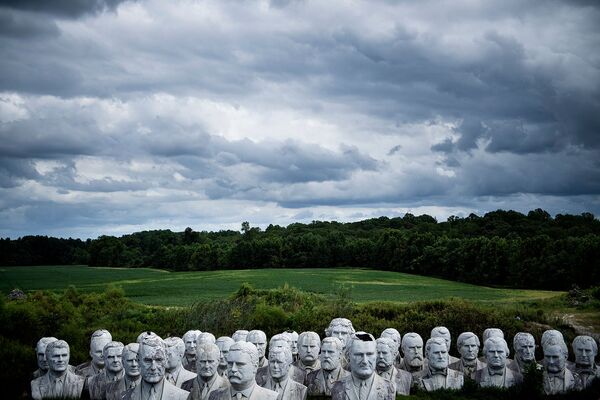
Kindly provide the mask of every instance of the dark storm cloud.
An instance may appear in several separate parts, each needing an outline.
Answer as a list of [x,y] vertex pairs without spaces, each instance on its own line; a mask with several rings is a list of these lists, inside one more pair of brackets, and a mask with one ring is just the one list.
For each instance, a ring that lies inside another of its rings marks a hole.
[[0,0],[0,7],[6,7],[19,10],[50,14],[62,17],[75,18],[88,14],[96,14],[105,11],[117,9],[118,5],[128,0],[37,0]]
[[0,36],[4,36],[22,39],[38,36],[47,37],[54,37],[59,34],[59,30],[56,24],[53,20],[42,18],[34,14],[12,10],[0,7]]
[[0,188],[9,188],[19,186],[25,179],[39,179],[40,177],[31,160],[25,159],[17,159],[5,157],[0,157]]

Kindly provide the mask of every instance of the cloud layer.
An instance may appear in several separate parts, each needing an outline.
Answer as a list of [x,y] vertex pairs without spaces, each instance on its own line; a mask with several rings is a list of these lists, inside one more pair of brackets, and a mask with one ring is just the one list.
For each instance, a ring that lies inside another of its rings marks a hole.
[[245,219],[256,225],[325,219],[350,220],[408,212],[432,214],[439,218],[503,208],[523,211],[540,207],[554,213],[600,212],[600,56],[598,52],[600,11],[593,2],[547,1],[485,3],[474,6],[471,1],[371,2],[321,1],[95,1],[71,2],[0,1],[0,220],[0,237],[39,234],[86,237],[154,228],[237,229]]

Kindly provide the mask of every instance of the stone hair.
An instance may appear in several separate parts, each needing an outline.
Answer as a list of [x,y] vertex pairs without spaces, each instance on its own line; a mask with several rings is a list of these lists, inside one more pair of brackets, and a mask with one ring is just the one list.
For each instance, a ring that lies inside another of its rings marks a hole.
[[433,328],[430,335],[432,338],[435,337],[440,337],[448,335],[450,335],[450,333],[448,329],[446,327],[442,326],[438,326],[438,327]]
[[45,352],[46,358],[49,359],[51,358],[51,351],[56,348],[66,348],[68,353],[70,353],[70,348],[67,342],[63,340],[55,340],[57,341],[50,342],[47,346]]
[[476,343],[479,348],[481,345],[480,341],[478,337],[475,333],[471,332],[463,332],[458,336],[457,341],[457,346],[458,348],[462,347],[462,346],[465,341],[474,337],[476,339]]
[[401,335],[397,329],[393,328],[387,328],[381,333],[380,337],[387,337],[383,335],[387,335],[396,339],[398,343],[398,347],[400,345],[401,341]]
[[250,332],[249,330],[247,337],[247,341],[250,341],[250,338],[256,336],[264,338],[265,342],[267,338],[265,332],[261,330],[251,330]]
[[304,338],[306,338],[311,339],[309,338],[315,339],[319,344],[321,341],[320,337],[316,332],[310,331],[306,331],[301,333],[300,332],[298,339],[298,343],[303,343]]
[[216,344],[210,343],[204,343],[197,346],[196,351],[197,359],[199,360],[201,355],[206,353],[215,356],[218,361],[220,355],[220,351],[219,348]]
[[504,339],[504,334],[502,330],[498,328],[488,328],[484,330],[483,334],[483,338],[484,344],[487,339],[491,337],[499,337]]
[[494,336],[491,336],[493,337],[489,337],[484,343],[484,346],[483,350],[484,354],[486,354],[490,346],[496,344],[496,345],[501,344],[503,347],[507,358],[510,354],[510,351],[508,347],[507,342],[502,338]]
[[140,347],[139,343],[130,343],[123,347],[122,357],[125,358],[128,353],[133,353],[137,355],[139,353],[139,349]]
[[230,342],[232,344],[236,342],[230,337],[228,336],[222,336],[218,338],[215,343],[216,344],[223,342]]
[[124,344],[121,342],[115,341],[111,341],[105,345],[102,352],[103,352],[103,357],[106,357],[109,349],[112,348],[120,348],[121,350],[121,355],[124,347]]
[[425,345],[425,356],[428,357],[429,352],[431,345],[435,344],[438,345],[443,345],[448,351],[446,341],[441,337],[433,337],[429,339],[428,339]]
[[182,355],[185,351],[185,345],[184,340],[178,337],[169,337],[164,339],[164,343],[166,348],[172,347],[176,347],[176,348]]
[[330,323],[328,327],[325,331],[326,336],[331,336],[332,328],[335,326],[341,326],[349,329],[351,334],[355,332],[352,322],[348,319],[344,318],[334,318]]
[[196,340],[197,336],[201,333],[203,333],[199,330],[189,330],[183,335],[183,339],[185,343],[187,340],[185,339],[191,336],[194,338],[194,342]]
[[376,341],[377,345],[382,344],[387,346],[393,354],[397,354],[398,352],[398,347],[397,345],[391,338],[387,337],[381,337],[376,339]]
[[523,332],[519,332],[514,336],[513,341],[513,348],[516,352],[518,348],[518,347],[524,344],[526,340],[530,340],[534,342],[535,344],[535,340],[534,337],[529,333]]
[[552,330],[547,330],[543,332],[541,340],[541,344],[543,348],[544,347],[546,343],[554,338],[557,339],[555,338],[562,340],[564,343],[564,338],[561,332],[560,331],[551,329]]
[[201,341],[206,340],[208,340],[208,343],[216,344],[216,339],[214,335],[212,333],[208,332],[202,332],[196,336],[196,342],[197,344],[204,343]]
[[331,343],[335,345],[336,350],[341,352],[343,349],[343,345],[341,341],[336,337],[325,337],[322,341],[321,343],[321,347],[327,343]]
[[286,363],[291,364],[293,361],[293,357],[291,349],[290,349],[286,347],[282,347],[280,348],[276,348],[269,351],[269,359],[272,359],[274,355],[275,355],[279,353],[284,353]]
[[140,346],[140,350],[145,346],[153,347],[161,349],[164,352],[166,352],[166,346],[164,340],[158,336],[149,336],[145,338],[144,338]]
[[104,329],[99,329],[101,330],[96,330],[91,336],[91,341],[99,340],[100,339],[107,339],[112,342],[112,336],[109,331]]
[[599,354],[598,353],[598,346],[596,342],[592,337],[588,336],[578,336],[573,340],[572,344],[572,348],[574,352],[576,351],[576,347],[579,343],[584,344],[588,342],[592,344],[592,349],[595,355]]
[[42,345],[46,346],[50,343],[58,340],[57,338],[53,337],[43,337],[37,342],[36,347],[36,352],[38,347]]
[[568,358],[568,350],[567,346],[564,341],[565,340],[560,340],[560,338],[554,338],[550,337],[549,339],[548,337],[543,347],[543,351],[545,355],[546,352],[548,347],[555,346],[559,346],[565,358]]
[[401,348],[404,348],[405,345],[407,340],[411,338],[418,339],[423,343],[423,341],[422,337],[418,334],[414,332],[407,332],[402,339]]
[[[245,353],[249,355],[252,363],[254,366],[258,366],[259,358],[258,351],[255,345],[249,342],[242,341],[236,342],[231,346],[229,350],[229,354],[235,351],[239,351]],[[291,348],[290,351],[291,353]]]

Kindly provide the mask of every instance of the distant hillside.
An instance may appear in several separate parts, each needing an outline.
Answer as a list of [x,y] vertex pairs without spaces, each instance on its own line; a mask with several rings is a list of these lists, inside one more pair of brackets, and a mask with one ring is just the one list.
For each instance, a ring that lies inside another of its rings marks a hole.
[[120,237],[102,236],[94,240],[62,239],[39,236],[28,236],[13,240],[0,238],[0,266],[86,264],[93,266],[126,267],[155,267],[179,271],[270,268],[371,268],[447,278],[468,283],[536,289],[568,289],[573,285],[587,287],[600,284],[600,221],[591,214],[553,216],[538,208],[526,215],[513,211],[493,211],[482,217],[472,214],[465,218],[452,217],[441,223],[427,215],[415,216],[411,214],[396,218],[383,217],[350,223],[314,221],[309,224],[294,223],[286,227],[271,225],[263,231],[244,222],[240,231],[197,232],[188,227],[183,233],[164,230],[138,232]]

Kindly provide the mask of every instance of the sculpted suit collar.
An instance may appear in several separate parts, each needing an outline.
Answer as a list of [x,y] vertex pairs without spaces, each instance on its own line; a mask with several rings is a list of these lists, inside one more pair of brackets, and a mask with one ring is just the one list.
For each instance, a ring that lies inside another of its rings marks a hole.
[[306,381],[306,385],[308,388],[308,395],[326,395],[330,396],[332,387],[335,382],[351,374],[339,366],[338,368],[330,372],[331,377],[333,382],[329,388],[326,384],[325,371],[321,369],[311,372],[307,376]]
[[[507,368],[508,368],[521,374],[525,372],[526,368],[522,367],[521,363],[515,358],[515,359],[508,361],[507,359],[507,365],[506,363]],[[542,369],[542,365],[535,361],[533,362],[536,366],[536,370],[537,368],[538,370]]]
[[140,377],[137,381],[132,381],[127,375],[115,382],[109,383],[106,387],[106,400],[120,400],[122,392],[126,391],[129,385],[133,383],[136,387],[140,383],[141,379]]
[[393,384],[396,394],[405,395],[409,395],[411,386],[413,381],[412,374],[406,371],[399,369],[392,365],[391,371],[390,382]]
[[[269,368],[267,365],[266,367],[258,368],[255,378],[256,381],[259,386],[264,387],[266,383],[270,378],[270,373]],[[303,384],[306,375],[304,371],[301,370],[293,365],[291,365],[288,374],[289,378],[290,378],[296,382]]]
[[[248,397],[243,397],[243,400],[277,400],[278,393],[264,388],[254,384],[249,392],[250,396]],[[232,400],[234,395],[235,395],[236,391],[231,387],[219,389],[212,392],[209,397],[209,400]]]
[[[504,367],[502,375],[502,387],[507,388],[522,382],[522,376],[521,374],[506,367]],[[487,366],[481,369],[476,372],[475,380],[483,387],[487,387],[494,386],[490,372]]]
[[315,371],[321,368],[320,361],[319,359],[316,360],[314,364],[310,366],[308,365],[303,364],[301,360],[299,358],[294,364],[296,367],[303,371],[307,374],[313,371]]
[[[372,376],[372,384],[366,400],[392,400],[396,397],[391,383],[374,373]],[[332,400],[358,400],[358,394],[355,388],[352,375],[350,374],[334,384],[332,391]]]
[[187,370],[181,365],[180,365],[177,372],[176,371],[177,377],[175,384],[175,386],[181,388],[183,383],[190,380],[195,378],[198,375],[195,373]]
[[184,382],[181,388],[190,392],[188,400],[205,400],[209,398],[212,392],[220,389],[229,388],[229,381],[216,373],[208,384],[208,391],[205,398],[202,397],[202,390],[204,382],[197,376],[196,378]]
[[[306,399],[307,395],[307,388],[303,385],[299,383],[294,381],[288,376],[284,381],[280,382],[280,384],[283,388],[283,392],[278,395],[277,400],[302,400]],[[275,390],[274,389],[276,382],[271,378],[267,383],[265,387],[267,389]]]
[[[552,394],[560,393],[577,388],[579,385],[579,379],[575,377],[571,371],[566,368],[565,367],[562,373],[554,374],[549,374],[546,372],[544,372],[543,377],[543,384],[544,392],[549,395]],[[553,378],[558,376],[559,380],[559,385],[555,386],[553,383],[555,379]]]
[[[164,379],[162,381],[162,389],[158,388],[157,393],[157,400],[186,400],[189,394],[190,393],[177,387],[172,384]],[[143,398],[143,392],[145,395],[145,385],[150,385],[142,381],[139,385],[132,389],[129,389],[125,392],[123,394],[121,398],[123,400],[147,400]],[[155,384],[160,386],[160,383]]]
[[479,370],[487,366],[487,364],[478,359],[476,359],[475,368],[473,369],[471,374],[467,375],[465,372],[465,367],[462,359],[459,359],[459,361],[451,364],[449,364],[448,368],[451,369],[461,372],[465,375],[465,378],[474,379],[477,372]]
[[[464,376],[461,372],[453,370],[448,368],[446,371],[446,376],[445,381],[444,388],[453,389],[459,389],[463,387],[464,381]],[[421,386],[428,391],[433,391],[439,389],[435,387],[433,375],[431,374],[431,370],[428,369],[426,373],[421,380]]]
[[[63,377],[63,397],[71,397],[78,398],[81,396],[83,388],[85,382],[85,378],[74,373],[68,369]],[[53,382],[54,378],[51,373],[46,373],[46,374],[32,381],[31,384],[32,398],[36,400],[50,397],[52,393]]]

